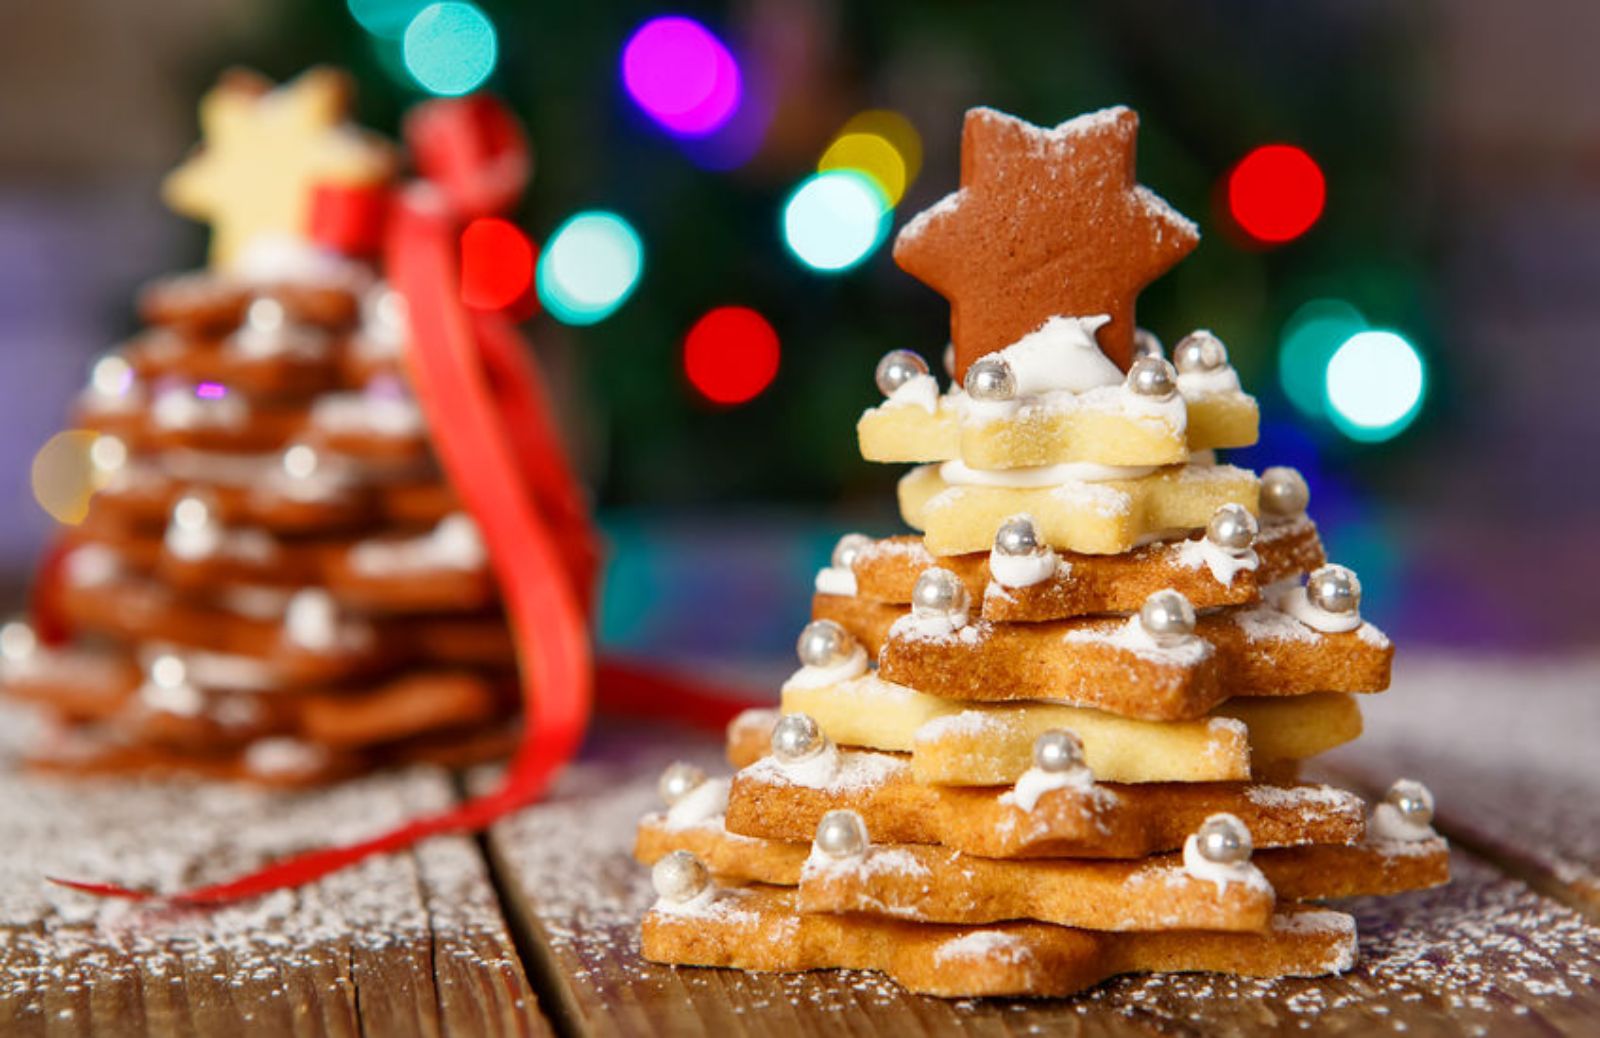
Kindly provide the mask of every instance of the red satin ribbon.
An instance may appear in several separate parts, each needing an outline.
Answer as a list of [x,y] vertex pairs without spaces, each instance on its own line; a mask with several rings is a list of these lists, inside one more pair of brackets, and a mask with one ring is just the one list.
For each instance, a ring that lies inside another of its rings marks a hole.
[[519,195],[529,169],[525,143],[511,116],[486,97],[423,104],[407,122],[407,139],[427,180],[398,194],[384,229],[387,276],[407,301],[411,332],[406,361],[442,465],[482,532],[507,611],[519,656],[524,716],[523,740],[495,791],[358,843],[298,854],[237,879],[162,896],[109,884],[54,880],[64,886],[102,896],[192,904],[222,903],[304,884],[371,855],[399,850],[432,835],[478,829],[543,795],[557,771],[576,754],[590,718],[592,667],[587,619],[599,552],[581,490],[564,457],[525,346],[504,316],[469,314],[460,302],[457,239],[463,220],[506,207]]

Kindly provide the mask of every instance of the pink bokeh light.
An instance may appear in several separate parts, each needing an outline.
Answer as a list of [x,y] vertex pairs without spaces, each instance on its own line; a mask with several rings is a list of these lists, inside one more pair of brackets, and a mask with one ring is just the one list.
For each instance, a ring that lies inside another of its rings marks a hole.
[[688,137],[704,137],[724,125],[738,108],[742,92],[742,74],[732,54],[717,36],[697,21],[683,16],[662,16],[644,23],[626,42],[622,58],[622,79],[629,94],[644,112],[672,134]]

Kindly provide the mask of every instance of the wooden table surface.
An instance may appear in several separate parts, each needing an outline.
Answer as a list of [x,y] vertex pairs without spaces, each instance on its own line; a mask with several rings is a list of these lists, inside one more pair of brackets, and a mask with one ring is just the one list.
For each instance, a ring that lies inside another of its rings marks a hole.
[[[1361,964],[1344,978],[1263,982],[1202,975],[1117,979],[1071,1001],[943,1001],[906,995],[870,974],[754,975],[650,966],[637,957],[637,920],[651,899],[647,874],[629,858],[633,821],[654,802],[658,770],[674,757],[716,764],[719,748],[713,737],[619,725],[604,726],[550,801],[521,813],[480,838],[439,838],[410,852],[370,861],[306,888],[211,912],[158,910],[96,900],[44,884],[50,874],[169,888],[233,873],[272,856],[370,832],[415,812],[440,807],[484,777],[420,770],[371,777],[324,793],[284,795],[209,785],[45,781],[0,765],[0,1035],[494,1035],[1042,1034],[1600,1034],[1600,660],[1544,663],[1435,659],[1403,663],[1391,693],[1367,700],[1368,736],[1326,759],[1328,775],[1371,791],[1402,773],[1428,781],[1440,802],[1439,827],[1456,842],[1455,883],[1443,890],[1349,903],[1361,926]],[[0,712],[0,745],[17,746],[29,736],[26,717]]]

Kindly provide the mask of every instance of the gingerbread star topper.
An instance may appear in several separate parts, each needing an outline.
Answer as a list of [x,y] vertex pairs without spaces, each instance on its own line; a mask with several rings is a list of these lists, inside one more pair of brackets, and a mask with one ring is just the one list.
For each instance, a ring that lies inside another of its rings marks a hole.
[[900,266],[949,300],[958,381],[974,360],[1011,344],[1055,316],[1110,316],[1096,335],[1103,352],[1125,370],[1132,361],[1136,293],[1190,252],[1200,240],[1196,226],[1135,180],[1136,112],[1120,106],[1081,116],[1047,130],[989,108],[969,110],[963,128],[960,189],[915,218],[898,236],[893,254]]
[[314,189],[319,185],[356,187],[380,184],[394,174],[395,160],[392,149],[378,137],[354,126],[348,119],[351,90],[349,77],[334,69],[314,68],[278,88],[255,73],[239,70],[227,72],[201,102],[200,111],[202,142],[185,162],[168,175],[162,190],[167,203],[177,212],[209,222],[212,227],[211,262],[222,270],[237,264],[251,242],[266,237],[306,237]]

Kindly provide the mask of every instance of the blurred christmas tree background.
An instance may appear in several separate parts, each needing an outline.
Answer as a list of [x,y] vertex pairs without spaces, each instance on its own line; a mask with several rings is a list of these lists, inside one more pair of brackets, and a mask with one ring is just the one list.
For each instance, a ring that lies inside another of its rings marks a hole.
[[[1149,0],[1112,4],[839,3],[775,0],[671,4],[284,0],[254,4],[159,61],[165,92],[192,101],[226,65],[248,64],[280,79],[321,61],[356,73],[360,119],[389,133],[416,99],[482,85],[506,97],[526,119],[539,161],[521,222],[540,254],[539,311],[529,325],[617,547],[608,624],[621,637],[657,613],[665,591],[693,596],[734,579],[785,586],[720,595],[720,616],[794,593],[835,534],[848,527],[892,531],[893,468],[863,464],[855,451],[854,416],[877,399],[870,370],[888,348],[916,348],[936,367],[948,333],[945,301],[893,266],[888,243],[907,218],[955,187],[962,111],[986,103],[1042,124],[1118,102],[1141,112],[1139,178],[1202,225],[1201,249],[1141,296],[1140,322],[1169,343],[1198,326],[1216,330],[1263,408],[1263,442],[1241,464],[1293,463],[1307,472],[1335,556],[1363,573],[1375,617],[1431,637],[1542,642],[1587,637],[1544,585],[1596,578],[1589,553],[1566,548],[1535,576],[1511,566],[1490,582],[1469,569],[1498,546],[1504,525],[1538,515],[1551,545],[1564,545],[1600,511],[1600,488],[1571,486],[1572,446],[1594,432],[1571,366],[1594,378],[1595,353],[1572,348],[1600,304],[1577,287],[1595,267],[1593,154],[1600,154],[1592,101],[1580,97],[1589,62],[1575,42],[1600,21],[1581,3],[1534,4],[1514,15],[1490,0],[1436,6],[1317,0],[1267,5],[1236,0]],[[147,276],[201,257],[200,229],[168,255],[120,262]],[[752,508],[795,519],[785,536],[746,536]],[[73,1],[130,34],[135,16],[100,0]],[[886,211],[852,212],[851,183],[865,179]],[[754,311],[702,327],[698,355],[685,338],[713,309]],[[1566,176],[1572,157],[1588,154],[1588,175]],[[1411,608],[1418,601],[1451,603],[1448,615]],[[175,8],[212,9],[212,0],[180,0]]]

